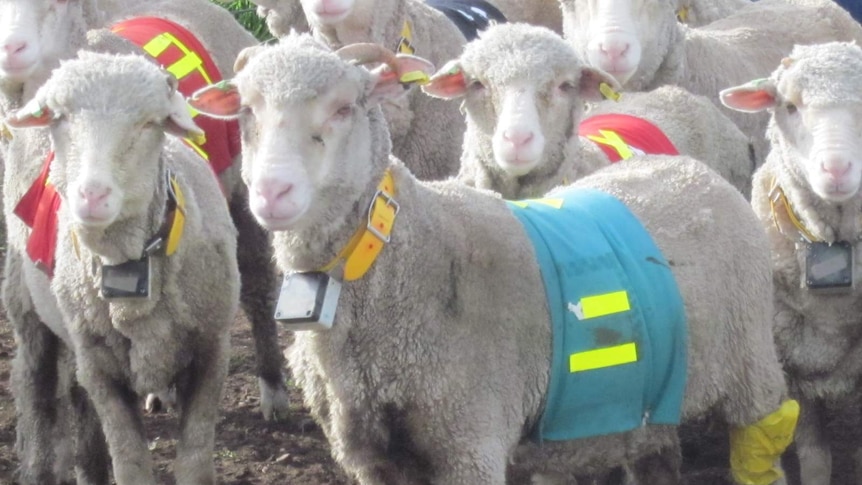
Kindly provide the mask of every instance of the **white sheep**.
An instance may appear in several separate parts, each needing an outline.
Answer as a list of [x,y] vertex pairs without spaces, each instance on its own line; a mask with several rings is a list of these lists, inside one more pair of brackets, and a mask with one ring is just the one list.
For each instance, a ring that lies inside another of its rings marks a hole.
[[[458,56],[466,40],[461,32],[444,14],[419,0],[302,0],[302,7],[314,36],[334,49],[347,44],[359,42],[373,42],[397,51],[413,53],[438,65]],[[387,100],[383,107],[388,122],[393,143],[393,150],[420,179],[443,179],[457,172],[465,125],[456,105],[426,96],[418,89],[411,89],[401,97]]]
[[[675,84],[711,99],[716,106],[721,106],[718,96],[720,90],[768,74],[776,63],[790,52],[794,44],[807,44],[837,40],[862,40],[862,26],[831,0],[795,0],[794,4],[781,0],[759,0],[727,17],[698,28],[689,28],[676,21],[675,0],[603,0],[598,9],[587,8],[587,0],[562,0],[565,36],[588,63],[613,75],[628,90],[637,91],[650,90],[663,84]],[[762,162],[769,148],[764,135],[768,118],[765,114],[748,116],[721,107],[723,111],[752,139],[758,164]]]
[[[134,2],[126,0],[112,0],[111,9],[104,10],[105,0],[92,0],[58,3],[53,0],[19,2],[3,0],[0,5],[4,13],[0,21],[0,85],[4,85],[3,112],[7,113],[29,99],[60,59],[74,56],[78,49],[85,47],[108,52],[142,52],[138,47],[106,29],[96,29],[130,17],[153,15],[171,20],[194,32],[211,56],[222,77],[232,71],[233,61],[241,49],[257,42],[225,9],[206,0]],[[220,174],[220,179],[229,197],[231,211],[235,224],[240,230],[238,254],[242,278],[242,306],[251,324],[255,342],[262,411],[266,419],[287,416],[289,405],[283,374],[283,359],[272,314],[277,279],[271,264],[272,255],[267,233],[253,220],[247,208],[248,196],[239,176],[237,163]],[[31,184],[37,175],[39,163],[25,163],[14,186]],[[10,237],[22,237],[20,243],[12,244],[13,248],[22,248],[26,244],[27,230],[22,228],[9,230]],[[23,191],[18,191],[6,197],[14,207]]]
[[[730,107],[746,112],[769,111],[770,119],[768,134],[772,148],[764,165],[754,174],[752,205],[768,233],[772,248],[775,289],[775,339],[788,376],[790,387],[803,407],[796,439],[803,484],[830,484],[831,444],[826,420],[855,414],[862,391],[858,381],[862,375],[862,340],[859,323],[862,305],[858,283],[862,212],[859,189],[862,176],[862,49],[854,43],[834,43],[796,47],[768,78],[722,91],[722,101]],[[848,449],[833,451],[849,454],[859,451],[860,442],[856,439]]]
[[[559,484],[573,475],[632,460],[644,483],[677,483],[679,459],[674,426],[642,426],[639,413],[636,431],[581,440],[530,445],[528,437],[542,415],[550,373],[551,342],[550,311],[567,311],[565,306],[549,308],[532,244],[506,202],[491,192],[476,190],[454,181],[420,182],[390,153],[390,142],[379,104],[392,95],[398,76],[416,69],[416,58],[388,57],[369,44],[344,47],[335,55],[306,35],[290,35],[275,45],[248,49],[238,60],[239,73],[231,82],[199,91],[189,101],[194,108],[214,116],[239,117],[243,128],[243,176],[252,193],[251,207],[258,220],[273,232],[278,265],[287,272],[315,271],[346,258],[330,277],[345,277],[331,330],[298,332],[287,357],[309,408],[326,433],[336,460],[362,484],[399,483],[502,484],[510,460]],[[683,420],[714,410],[733,426],[748,426],[777,409],[786,389],[772,341],[769,254],[764,234],[744,197],[716,173],[687,157],[645,157],[642,161],[614,165],[576,183],[576,187],[600,189],[620,199],[645,225],[668,261],[655,260],[664,275],[673,274],[683,295],[690,339]],[[389,66],[369,72],[352,64],[386,58]],[[648,466],[655,457],[664,459],[667,468]],[[342,252],[355,233],[361,242]],[[375,238],[365,224],[372,224],[383,236]],[[774,454],[766,460],[770,475]]]
[[59,209],[56,266],[51,284],[72,341],[77,369],[76,375],[98,413],[113,461],[113,474],[117,484],[156,484],[136,397],[176,385],[180,428],[174,472],[180,484],[215,484],[213,446],[221,390],[228,368],[230,329],[239,301],[239,278],[236,256],[236,231],[218,183],[207,163],[178,140],[165,141],[165,132],[181,137],[204,133],[194,124],[175,78],[142,56],[118,56],[82,52],[79,59],[62,63],[26,106],[6,119],[12,127],[48,127],[55,154],[49,178],[64,202]]
[[[747,137],[708,100],[673,86],[665,86],[648,93],[626,93],[617,101],[602,101],[601,86],[612,89],[616,84],[613,78],[598,69],[584,66],[572,47],[556,34],[546,29],[523,24],[503,24],[492,27],[477,40],[468,44],[460,58],[445,65],[422,89],[432,96],[462,100],[466,113],[467,129],[459,179],[473,186],[498,191],[507,199],[538,197],[560,183],[573,181],[611,163],[610,158],[598,147],[616,143],[615,132],[640,135],[643,129],[612,119],[605,121],[594,116],[612,113],[633,116],[658,128],[661,133],[644,135],[636,149],[650,153],[674,153],[667,146],[654,143],[664,135],[678,152],[701,160],[716,170],[747,196],[750,192],[750,180],[753,167]],[[596,128],[579,131],[582,121],[599,123]],[[595,102],[587,113],[583,113],[585,101]]]

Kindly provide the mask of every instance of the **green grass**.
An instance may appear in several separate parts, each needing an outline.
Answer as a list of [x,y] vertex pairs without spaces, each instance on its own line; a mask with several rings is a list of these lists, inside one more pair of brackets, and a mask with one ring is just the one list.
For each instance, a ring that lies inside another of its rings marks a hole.
[[256,5],[248,0],[233,0],[229,2],[214,2],[228,9],[242,25],[258,39],[262,42],[268,41],[273,38],[266,25],[264,20],[256,14]]

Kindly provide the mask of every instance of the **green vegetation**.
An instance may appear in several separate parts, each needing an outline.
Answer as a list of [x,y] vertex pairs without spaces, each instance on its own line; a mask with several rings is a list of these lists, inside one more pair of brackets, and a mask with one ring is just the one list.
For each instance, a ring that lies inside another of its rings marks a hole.
[[233,0],[228,2],[215,2],[231,11],[237,20],[259,40],[263,42],[270,40],[273,38],[266,25],[264,20],[256,14],[256,5],[248,0]]

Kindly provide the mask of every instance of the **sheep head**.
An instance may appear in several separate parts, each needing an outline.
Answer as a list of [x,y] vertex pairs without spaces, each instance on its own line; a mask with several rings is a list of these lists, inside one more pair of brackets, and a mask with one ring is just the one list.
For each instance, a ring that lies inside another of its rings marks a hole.
[[470,139],[486,146],[494,158],[480,161],[491,169],[501,170],[512,177],[519,177],[536,170],[555,169],[559,164],[566,145],[575,137],[584,102],[601,100],[600,85],[606,83],[613,87],[619,87],[613,78],[597,69],[583,66],[573,49],[560,37],[548,29],[520,24],[500,24],[490,28],[467,46],[462,56],[441,68],[422,89],[429,95],[446,99],[463,99]]
[[840,202],[857,196],[862,182],[862,88],[862,48],[852,43],[833,42],[825,44],[795,47],[789,58],[783,60],[769,78],[756,80],[743,85],[723,90],[720,94],[721,102],[731,109],[752,113],[768,110],[771,115],[769,134],[774,150],[779,150],[783,161],[793,161],[787,168],[798,178],[807,181],[813,191],[824,200]]
[[614,76],[622,86],[626,87],[652,78],[669,50],[673,33],[678,30],[676,11],[678,2],[672,0],[561,0],[564,35],[588,63]]
[[[243,178],[249,187],[251,212],[264,227],[276,231],[306,227],[327,219],[327,199],[335,198],[353,202],[352,196],[365,180],[370,184],[375,169],[387,163],[391,145],[379,107],[379,102],[404,95],[405,90],[400,80],[405,72],[419,69],[431,74],[434,67],[426,61],[411,56],[395,55],[367,45],[349,46],[335,54],[306,34],[292,34],[282,38],[278,45],[255,48],[240,55],[244,59],[234,80],[205,88],[194,94],[189,101],[194,108],[206,115],[239,119],[243,136]],[[382,61],[382,66],[369,70],[356,65]]]
[[84,14],[84,0],[0,0],[0,77],[17,82],[24,82],[41,72],[47,72],[54,67],[63,52],[69,49],[71,39],[82,37],[88,26]]
[[148,60],[139,56],[114,56],[81,52],[79,58],[62,63],[26,106],[4,120],[12,128],[48,127],[55,155],[50,178],[69,207],[71,215],[79,225],[91,227],[106,227],[114,222],[146,211],[160,181],[158,176],[159,160],[165,132],[180,136],[198,136],[203,134],[191,118],[188,106],[181,94],[176,91],[176,79]]

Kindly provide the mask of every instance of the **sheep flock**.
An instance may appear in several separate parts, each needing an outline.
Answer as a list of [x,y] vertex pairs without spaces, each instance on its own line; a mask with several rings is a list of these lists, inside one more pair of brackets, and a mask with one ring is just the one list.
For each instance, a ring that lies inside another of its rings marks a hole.
[[[306,484],[319,485],[829,485],[862,484],[862,285],[862,173],[862,13],[854,0],[259,0],[221,5],[227,0],[0,0],[0,151],[3,218],[0,359],[0,485]],[[269,39],[256,39],[235,17],[237,7],[268,27]]]

